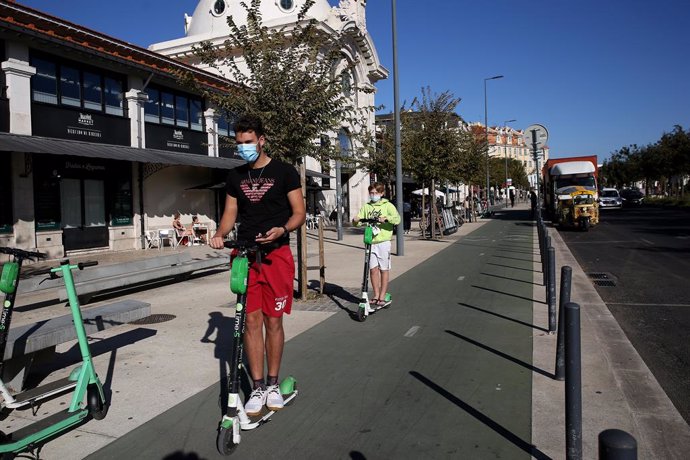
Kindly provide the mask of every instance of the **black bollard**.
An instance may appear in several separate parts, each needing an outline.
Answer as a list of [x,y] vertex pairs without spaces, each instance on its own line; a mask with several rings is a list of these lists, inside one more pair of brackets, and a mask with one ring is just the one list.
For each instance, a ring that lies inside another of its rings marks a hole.
[[569,266],[563,266],[561,269],[561,276],[559,300],[557,335],[557,345],[555,371],[555,379],[562,382],[565,378],[564,336],[564,308],[565,304],[570,302],[572,279],[572,268]]
[[608,429],[600,433],[598,437],[599,453],[599,460],[637,460],[637,444],[635,438],[627,432],[616,429]]
[[565,396],[566,442],[566,460],[582,460],[582,402],[581,379],[581,347],[580,324],[580,305],[570,302],[565,305],[565,359],[566,363],[565,372]]
[[545,234],[545,248],[543,252],[542,261],[543,283],[546,289],[547,300],[548,298],[548,281],[549,263],[548,250],[551,246],[551,238],[547,231]]
[[552,334],[556,332],[556,275],[555,252],[554,247],[548,247],[548,271],[547,294],[548,316],[548,325],[549,333]]

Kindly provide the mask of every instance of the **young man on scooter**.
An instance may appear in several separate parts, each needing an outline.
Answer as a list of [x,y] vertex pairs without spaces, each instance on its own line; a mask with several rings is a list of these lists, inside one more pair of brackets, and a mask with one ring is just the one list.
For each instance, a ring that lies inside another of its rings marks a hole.
[[[216,249],[224,248],[224,238],[233,228],[238,216],[243,224],[238,227],[237,239],[243,241],[255,241],[265,246],[260,267],[252,263],[247,291],[246,322],[243,342],[249,364],[254,389],[245,405],[246,415],[258,415],[265,404],[270,410],[280,410],[284,404],[278,385],[278,378],[284,344],[284,335],[282,315],[290,312],[293,299],[294,260],[289,244],[289,233],[304,224],[306,215],[305,206],[298,173],[293,166],[268,156],[264,150],[266,139],[262,122],[258,117],[244,116],[235,123],[234,129],[238,155],[248,163],[230,171],[227,179],[225,208],[217,230],[210,241],[210,246]],[[267,361],[268,379],[264,381],[264,355]]]
[[360,219],[376,219],[379,223],[374,228],[374,236],[372,243],[370,261],[370,278],[373,289],[373,297],[371,304],[373,308],[387,307],[391,301],[385,299],[388,287],[391,264],[391,241],[394,227],[400,223],[400,216],[394,205],[383,196],[385,190],[384,183],[376,182],[369,186],[369,201],[360,210],[357,217],[353,219],[353,223],[358,224]]

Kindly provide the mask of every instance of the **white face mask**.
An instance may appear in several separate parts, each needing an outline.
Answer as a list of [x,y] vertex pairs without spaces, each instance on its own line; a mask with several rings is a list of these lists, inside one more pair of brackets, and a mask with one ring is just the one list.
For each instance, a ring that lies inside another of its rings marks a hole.
[[374,202],[374,203],[379,201],[382,197],[381,195],[375,194],[371,194],[369,195],[370,201]]

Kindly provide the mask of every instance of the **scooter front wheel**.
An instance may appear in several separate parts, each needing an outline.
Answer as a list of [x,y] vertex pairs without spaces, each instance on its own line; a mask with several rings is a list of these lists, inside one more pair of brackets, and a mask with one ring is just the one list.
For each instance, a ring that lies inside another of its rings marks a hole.
[[108,406],[101,397],[100,391],[96,385],[90,385],[87,389],[87,400],[88,404],[89,412],[93,419],[98,420],[102,420],[107,414],[108,410]]
[[357,314],[357,318],[359,322],[363,322],[365,321],[367,317],[365,309],[367,307],[363,306],[360,306],[358,309]]
[[233,426],[226,428],[220,427],[217,439],[217,449],[221,455],[230,455],[234,452],[238,445],[234,443],[233,436],[234,438]]

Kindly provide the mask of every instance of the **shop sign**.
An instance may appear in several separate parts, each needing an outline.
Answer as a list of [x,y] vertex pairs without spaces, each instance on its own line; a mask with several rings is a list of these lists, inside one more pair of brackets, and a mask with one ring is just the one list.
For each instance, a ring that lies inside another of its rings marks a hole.
[[34,103],[32,107],[32,129],[34,135],[57,138],[118,145],[131,145],[129,119],[120,117],[70,108]]
[[187,129],[147,123],[146,126],[146,147],[155,149],[187,153],[207,155],[208,151],[207,143],[208,139],[207,133]]

